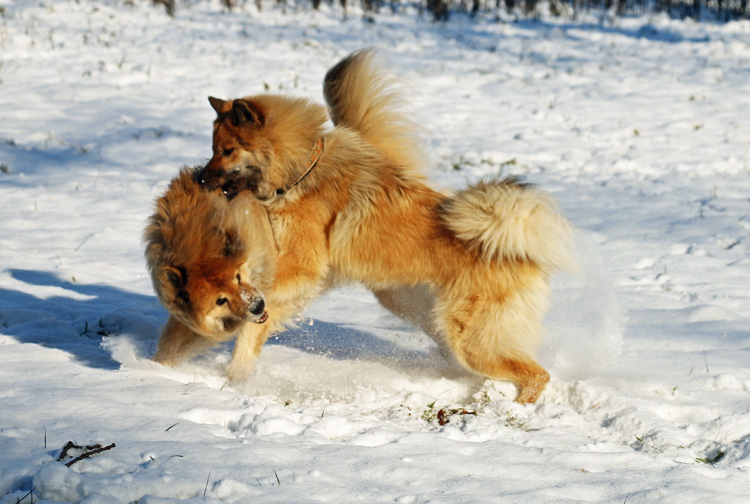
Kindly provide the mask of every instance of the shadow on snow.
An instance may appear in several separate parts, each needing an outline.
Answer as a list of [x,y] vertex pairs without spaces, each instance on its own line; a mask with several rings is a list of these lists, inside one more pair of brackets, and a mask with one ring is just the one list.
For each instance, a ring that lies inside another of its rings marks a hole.
[[[6,270],[13,279],[25,284],[29,288],[16,290],[0,289],[0,333],[14,338],[21,343],[36,344],[69,352],[78,362],[87,366],[104,369],[117,369],[121,366],[101,344],[104,337],[125,334],[145,343],[142,347],[153,351],[167,313],[155,297],[134,293],[109,285],[84,285],[63,280],[49,272],[18,269]],[[399,366],[428,366],[427,361],[434,358],[433,353],[406,349],[368,332],[338,324],[315,320],[312,325],[289,329],[271,338],[267,344],[288,346],[308,353],[338,360],[362,360],[392,363]]]

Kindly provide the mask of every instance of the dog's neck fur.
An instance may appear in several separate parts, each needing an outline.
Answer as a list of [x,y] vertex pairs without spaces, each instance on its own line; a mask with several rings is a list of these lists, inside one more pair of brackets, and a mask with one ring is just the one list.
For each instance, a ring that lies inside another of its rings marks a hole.
[[314,145],[324,134],[324,125],[328,118],[324,107],[304,99],[273,95],[261,95],[256,97],[247,98],[255,103],[259,108],[265,112],[265,129],[274,151],[273,155],[274,159],[275,169],[295,175],[280,183],[282,188],[293,183],[307,168],[306,161]]
[[[338,126],[321,136],[325,146],[324,150],[313,169],[286,193],[275,198],[269,205],[274,211],[295,203],[307,194],[327,192],[329,202],[342,201],[340,206],[334,205],[335,212],[343,210],[346,200],[345,193],[349,191],[350,184],[356,184],[358,193],[365,194],[386,190],[393,190],[401,193],[405,187],[425,186],[426,181],[424,176],[417,172],[403,167],[383,156],[382,152],[364,139],[357,133],[345,127]],[[299,174],[304,174],[304,157],[298,160]],[[307,157],[315,144],[309,144]]]
[[324,146],[324,142],[323,138],[319,138],[315,143],[307,160],[304,172],[292,182],[276,190],[277,195],[282,196],[290,190],[302,182],[311,172],[317,165],[323,152]]

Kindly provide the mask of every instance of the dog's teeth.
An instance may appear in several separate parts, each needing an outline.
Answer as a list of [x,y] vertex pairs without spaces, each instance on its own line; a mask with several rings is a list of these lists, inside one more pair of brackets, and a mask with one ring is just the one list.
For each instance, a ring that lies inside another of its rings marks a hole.
[[255,322],[258,324],[262,324],[266,322],[267,321],[269,317],[268,312],[264,312],[262,316]]

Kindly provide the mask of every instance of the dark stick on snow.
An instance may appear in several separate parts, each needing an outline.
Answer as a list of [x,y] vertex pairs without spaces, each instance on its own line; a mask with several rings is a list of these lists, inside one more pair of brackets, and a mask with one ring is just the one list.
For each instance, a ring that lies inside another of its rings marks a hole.
[[[96,445],[84,447],[87,451],[79,456],[71,460],[66,463],[66,467],[70,467],[76,463],[82,460],[90,458],[92,456],[108,450],[110,450],[116,447],[115,443],[110,444],[110,445],[103,447],[100,445]],[[65,447],[63,452],[57,460],[62,460],[67,453],[68,450],[72,448],[83,448],[75,445],[70,441]]]
[[68,451],[75,448],[78,449],[83,449],[83,447],[77,445],[71,441],[69,441],[63,448],[60,454],[57,459],[58,462],[62,461],[68,455]]

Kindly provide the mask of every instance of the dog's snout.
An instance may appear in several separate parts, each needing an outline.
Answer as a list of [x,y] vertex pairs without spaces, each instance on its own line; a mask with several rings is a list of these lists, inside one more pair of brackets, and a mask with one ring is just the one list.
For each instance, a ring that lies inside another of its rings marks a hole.
[[198,171],[196,178],[197,183],[207,190],[214,190],[221,186],[225,181],[221,175],[221,173],[216,171],[210,163]]
[[259,297],[253,300],[248,307],[248,311],[255,316],[259,316],[263,314],[265,310],[265,303],[264,299]]

